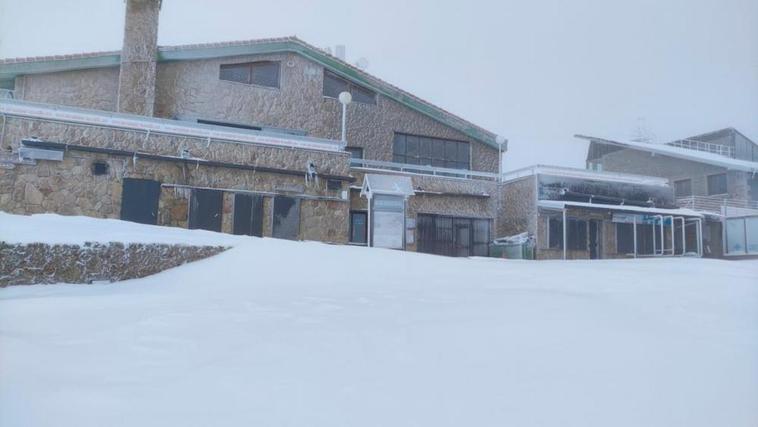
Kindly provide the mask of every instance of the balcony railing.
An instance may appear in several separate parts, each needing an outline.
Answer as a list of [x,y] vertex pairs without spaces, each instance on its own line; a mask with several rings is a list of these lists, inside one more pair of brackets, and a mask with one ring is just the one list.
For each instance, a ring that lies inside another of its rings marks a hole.
[[758,215],[758,201],[753,201],[738,199],[732,199],[721,196],[689,196],[677,198],[676,201],[680,207],[727,217],[751,215]]
[[372,160],[352,158],[351,161],[351,167],[364,169],[387,170],[423,175],[428,175],[452,178],[498,181],[498,174],[494,173],[448,168],[418,165],[414,165],[401,163]]
[[732,147],[721,144],[717,144],[694,140],[686,139],[672,142],[669,143],[669,145],[682,148],[716,154],[734,159],[734,154]]

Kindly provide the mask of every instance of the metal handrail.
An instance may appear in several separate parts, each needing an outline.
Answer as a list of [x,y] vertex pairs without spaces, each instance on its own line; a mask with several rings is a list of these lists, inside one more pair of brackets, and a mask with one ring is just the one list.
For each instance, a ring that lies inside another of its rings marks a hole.
[[697,211],[708,212],[724,216],[728,216],[754,213],[758,213],[758,201],[754,201],[742,199],[735,199],[722,196],[687,196],[685,197],[678,197],[676,200],[677,205],[683,208],[687,208]]
[[351,167],[358,168],[392,170],[407,173],[457,178],[470,179],[483,179],[497,181],[499,174],[495,173],[467,170],[419,165],[373,160],[353,158],[351,161]]
[[712,153],[731,158],[734,158],[734,153],[732,147],[726,145],[688,139],[681,140],[670,142],[669,145],[692,150]]

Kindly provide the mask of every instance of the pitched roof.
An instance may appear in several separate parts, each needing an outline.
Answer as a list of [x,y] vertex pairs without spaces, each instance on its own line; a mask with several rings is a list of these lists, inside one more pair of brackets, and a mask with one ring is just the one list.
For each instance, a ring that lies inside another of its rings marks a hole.
[[[321,65],[344,78],[367,87],[416,111],[459,131],[467,136],[497,149],[495,134],[370,74],[330,54],[295,37],[261,39],[172,46],[159,46],[158,51],[158,62],[206,59],[256,54],[287,52],[296,53]],[[0,88],[19,75],[119,66],[120,62],[120,51],[106,51],[74,54],[21,58],[0,59]]]
[[735,159],[711,153],[683,148],[666,144],[647,143],[643,142],[623,141],[609,139],[577,134],[576,138],[582,139],[601,144],[606,144],[668,156],[681,159],[723,167],[728,169],[754,173],[758,173],[758,162]]

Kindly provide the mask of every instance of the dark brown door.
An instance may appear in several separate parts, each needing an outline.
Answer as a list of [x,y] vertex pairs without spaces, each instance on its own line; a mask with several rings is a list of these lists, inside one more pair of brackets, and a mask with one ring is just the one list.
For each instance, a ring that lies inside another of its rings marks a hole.
[[191,194],[189,220],[189,229],[201,229],[220,232],[222,223],[222,213],[223,191],[204,189],[194,189]]
[[124,178],[122,186],[122,193],[120,218],[123,220],[152,225],[157,224],[158,205],[161,185],[158,181],[144,179]]

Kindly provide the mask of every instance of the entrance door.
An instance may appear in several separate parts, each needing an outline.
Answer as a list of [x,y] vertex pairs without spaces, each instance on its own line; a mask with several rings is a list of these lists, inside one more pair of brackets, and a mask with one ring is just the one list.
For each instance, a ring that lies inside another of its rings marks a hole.
[[223,191],[204,189],[194,189],[191,194],[189,220],[189,229],[201,229],[221,232],[222,216]]
[[405,201],[402,196],[376,194],[372,199],[370,203],[371,210],[372,234],[371,245],[374,247],[396,249],[404,249],[404,224]]
[[467,219],[454,219],[454,234],[455,256],[464,257],[470,256],[471,242],[471,220]]
[[601,231],[600,229],[602,222],[597,220],[589,220],[589,245],[590,259],[599,259],[601,251],[600,250],[600,237]]
[[161,183],[157,181],[144,179],[124,178],[122,186],[121,211],[120,218],[123,220],[152,225],[157,224],[158,203],[160,194]]
[[263,197],[259,195],[236,193],[234,201],[233,234],[242,235],[248,235],[262,237],[263,213]]
[[284,196],[276,196],[274,199],[274,209],[272,237],[293,240],[297,240],[299,236],[300,226],[300,199]]

